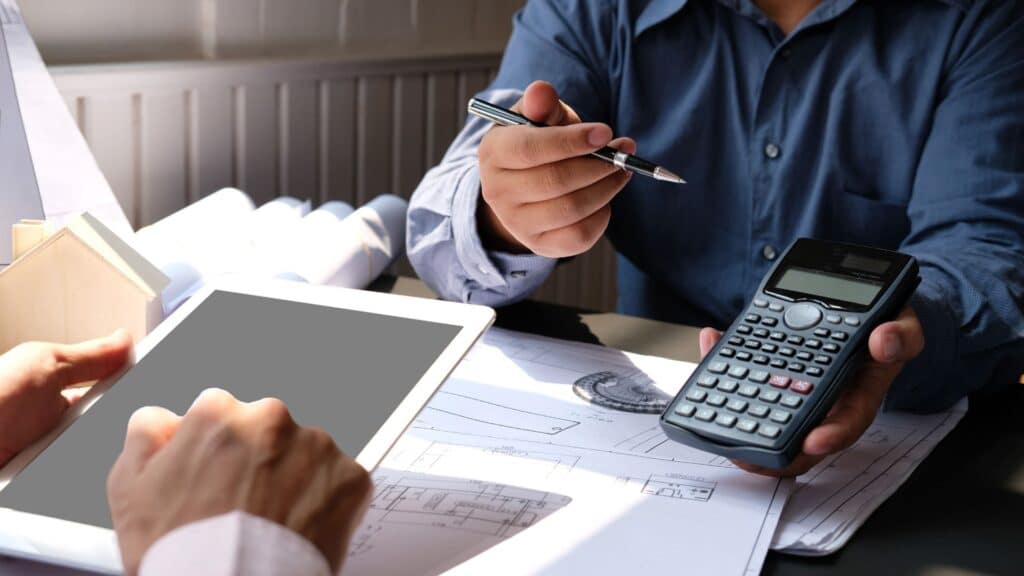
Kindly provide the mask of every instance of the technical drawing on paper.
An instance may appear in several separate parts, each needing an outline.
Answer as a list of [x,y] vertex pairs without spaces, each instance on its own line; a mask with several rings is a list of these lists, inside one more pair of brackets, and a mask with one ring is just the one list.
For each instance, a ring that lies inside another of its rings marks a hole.
[[718,482],[710,482],[692,478],[682,474],[652,474],[645,484],[642,490],[644,494],[678,499],[693,500],[705,502],[710,501]]
[[354,557],[372,550],[376,537],[389,525],[427,526],[434,530],[452,530],[505,539],[517,534],[570,503],[572,498],[556,494],[467,479],[445,478],[414,474],[378,475],[375,479],[375,492],[362,528],[353,542],[349,556]]
[[497,427],[551,435],[560,433],[579,425],[578,421],[510,407],[497,403],[480,399],[467,395],[442,390],[434,398],[417,421],[417,426],[426,428],[437,429],[431,425],[430,416],[433,411]]
[[529,467],[536,471],[539,477],[549,480],[563,478],[573,470],[580,461],[579,455],[560,453],[542,450],[526,449],[508,444],[496,446],[466,446],[431,442],[419,455],[412,459],[409,469],[427,473],[443,469],[452,461],[458,463],[479,461],[482,465],[494,464],[508,466],[517,466],[515,462],[510,463],[507,458],[529,460],[525,465],[519,467],[520,472]]

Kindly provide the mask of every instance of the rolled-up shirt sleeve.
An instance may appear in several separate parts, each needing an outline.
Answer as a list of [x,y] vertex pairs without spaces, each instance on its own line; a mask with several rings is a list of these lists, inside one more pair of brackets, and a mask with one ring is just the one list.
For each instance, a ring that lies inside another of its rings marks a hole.
[[242,512],[233,512],[183,526],[165,535],[148,550],[142,560],[139,572],[141,576],[328,576],[332,573],[325,557],[310,541],[282,525]]
[[[520,255],[489,251],[483,245],[477,230],[477,211],[481,191],[477,151],[482,138],[492,125],[482,119],[471,117],[438,166],[429,171],[412,197],[407,225],[407,250],[411,263],[421,278],[444,299],[495,306],[505,305],[524,298],[541,286],[556,266],[556,260],[530,254]],[[478,96],[505,107],[514,105],[532,80],[546,80],[553,84],[564,101],[568,103],[587,121],[607,121],[607,80],[602,63],[606,57],[615,2],[605,1],[596,3],[560,0],[530,3],[516,16],[514,29],[499,74],[490,88]]]
[[911,301],[925,332],[926,348],[921,357],[909,363],[889,394],[888,406],[922,411],[942,409],[991,382],[997,389],[1016,381],[1024,369],[1024,41],[1024,12],[1017,3],[988,3],[986,8],[971,11],[949,56],[955,60],[942,90],[930,134],[920,162],[908,213],[912,230],[901,249],[917,258],[921,266],[922,283]]

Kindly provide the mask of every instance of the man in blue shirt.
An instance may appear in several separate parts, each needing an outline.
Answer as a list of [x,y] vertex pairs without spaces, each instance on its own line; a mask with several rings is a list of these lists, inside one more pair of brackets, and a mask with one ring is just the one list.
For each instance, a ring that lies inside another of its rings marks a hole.
[[[1013,383],[1024,366],[1024,4],[1014,0],[532,0],[518,15],[498,78],[482,97],[558,127],[492,127],[472,118],[440,164],[427,175],[413,199],[409,220],[409,254],[419,274],[445,298],[494,305],[520,300],[539,286],[561,258],[583,253],[606,233],[619,253],[619,309],[623,312],[694,325],[726,326],[739,313],[779,254],[798,236],[818,237],[899,249],[918,258],[923,282],[901,317],[874,330],[870,343],[872,359],[823,424],[808,436],[803,454],[786,474],[800,473],[823,456],[851,445],[870,423],[884,398],[891,408],[940,410],[983,386]],[[683,175],[691,184],[676,186],[626,175],[583,154],[609,143],[631,153],[640,142],[641,155]],[[704,330],[701,351],[709,350],[718,333]],[[612,140],[613,131],[634,138]]]

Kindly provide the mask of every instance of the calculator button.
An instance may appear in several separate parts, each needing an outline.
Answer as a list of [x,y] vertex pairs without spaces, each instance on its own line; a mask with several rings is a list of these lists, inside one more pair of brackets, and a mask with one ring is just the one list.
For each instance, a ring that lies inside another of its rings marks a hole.
[[765,326],[772,327],[776,326],[778,323],[778,319],[771,317],[767,317],[762,319],[761,324]]
[[786,325],[795,330],[803,330],[811,328],[820,322],[822,315],[821,309],[813,305],[804,303],[792,306],[785,312],[784,319]]
[[739,360],[743,361],[747,361],[751,360],[752,356],[751,353],[745,351],[741,351],[736,354],[736,358]]
[[758,434],[767,438],[773,439],[778,437],[780,435],[781,431],[779,427],[771,425],[764,425],[758,430]]
[[792,348],[786,347],[782,347],[779,352],[780,354],[784,356],[791,357],[795,355],[796,351]]
[[776,403],[780,399],[781,395],[778,391],[772,390],[762,390],[759,398],[760,400],[769,403]]
[[757,364],[763,365],[767,365],[769,362],[769,357],[765,355],[758,355],[753,358],[753,362]]
[[678,415],[685,417],[692,417],[696,411],[696,407],[692,405],[688,404],[684,404],[677,406],[674,412]]
[[691,389],[686,395],[686,399],[695,402],[703,402],[707,396],[707,392],[703,390],[697,389]]
[[794,335],[787,338],[787,343],[794,345],[801,345],[804,341],[803,337]]
[[814,335],[821,338],[826,338],[830,335],[830,331],[828,329],[824,328],[819,328],[814,331]]
[[709,405],[715,407],[720,407],[726,405],[727,399],[724,395],[720,394],[711,394],[708,398],[706,402]]
[[748,339],[745,343],[746,347],[753,350],[759,350],[761,346],[760,342],[756,340]]
[[813,377],[819,377],[823,375],[823,369],[819,367],[815,366],[811,366],[806,369],[806,374]]
[[773,375],[770,380],[771,386],[782,389],[789,387],[791,382],[791,378],[781,375]]
[[823,351],[831,353],[836,353],[840,350],[840,346],[837,344],[829,342],[831,343],[825,343],[823,347]]
[[717,361],[712,363],[708,367],[708,371],[715,374],[723,374],[729,369],[729,365],[726,363]]
[[724,356],[722,357],[730,358],[734,356],[736,352],[734,349],[730,348],[724,348],[719,351],[719,355]]
[[697,385],[702,387],[709,388],[714,388],[718,382],[718,378],[710,375],[703,375],[697,379]]
[[831,338],[842,342],[848,340],[848,335],[846,332],[836,331],[831,333]]
[[770,303],[769,305],[769,309],[773,312],[782,312],[784,309],[783,305],[776,303]]
[[802,361],[811,361],[813,357],[814,356],[810,353],[805,351],[800,351],[796,356],[796,358]]
[[768,301],[762,298],[758,298],[753,300],[753,305],[758,308],[766,308],[768,305]]
[[861,323],[860,319],[856,317],[851,317],[849,316],[844,318],[844,324],[853,327],[858,327]]
[[755,432],[759,424],[753,420],[741,419],[735,427],[742,432],[751,433]]
[[804,364],[795,362],[790,362],[787,369],[793,372],[801,373],[805,370],[806,366]]
[[805,347],[812,349],[819,349],[822,345],[822,341],[814,339],[810,339],[805,342]]
[[752,385],[745,385],[740,387],[738,393],[742,396],[748,397],[752,398],[757,396],[759,392],[759,387]]
[[787,364],[785,360],[778,358],[771,360],[770,366],[774,368],[785,368]]
[[790,413],[782,411],[776,410],[771,412],[770,419],[771,421],[781,424],[785,424],[789,422],[792,417]]
[[812,391],[814,387],[812,383],[802,380],[798,380],[794,381],[790,389],[795,392],[802,394],[808,394]]
[[784,406],[791,408],[797,408],[803,403],[803,399],[799,397],[791,395],[787,395],[782,398],[781,403]]
[[716,420],[716,424],[728,428],[730,428],[736,424],[737,418],[730,414],[720,414]]
[[734,366],[733,368],[729,369],[728,374],[731,378],[740,379],[744,379],[750,371],[746,367],[740,366]]
[[696,418],[703,421],[710,421],[714,420],[717,412],[709,408],[702,408],[696,412]]
[[765,406],[759,405],[753,405],[748,409],[747,414],[754,417],[759,418],[764,418],[769,412],[769,408]]
[[757,314],[749,314],[745,316],[745,321],[749,323],[757,323],[761,320],[761,316]]
[[752,333],[752,328],[748,325],[742,324],[736,327],[736,331],[737,333],[745,335]]
[[733,380],[723,380],[718,386],[718,390],[723,391],[721,392],[731,393],[736,391],[738,387],[738,383]]
[[786,335],[783,332],[775,331],[770,333],[770,337],[772,340],[780,342],[784,341],[786,339]]
[[768,382],[770,377],[769,373],[765,371],[753,371],[750,376],[750,380],[756,383],[762,384]]
[[769,338],[769,330],[762,328],[754,330],[753,335],[758,338]]
[[736,412],[741,413],[745,411],[749,405],[748,402],[738,399],[734,399],[729,401],[727,405],[727,409]]
[[736,346],[740,346],[744,343],[744,339],[740,337],[736,336],[733,336],[728,339],[728,343],[731,345]]
[[775,344],[771,344],[769,343],[767,344],[763,344],[762,347],[762,351],[763,351],[767,353],[775,353],[778,349],[778,348]]
[[825,365],[830,364],[831,360],[830,356],[823,355],[819,355],[814,358],[814,362],[818,364]]
[[841,321],[841,317],[835,314],[831,314],[826,316],[826,320],[828,323],[835,324],[839,324]]

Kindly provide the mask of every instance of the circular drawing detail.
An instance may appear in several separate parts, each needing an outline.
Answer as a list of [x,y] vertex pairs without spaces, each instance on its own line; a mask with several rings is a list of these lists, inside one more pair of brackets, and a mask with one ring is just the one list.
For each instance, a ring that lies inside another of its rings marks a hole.
[[669,396],[654,386],[653,382],[646,378],[641,379],[612,372],[606,371],[582,377],[574,383],[573,389],[576,394],[585,400],[597,405],[621,411],[639,413],[661,413],[671,400]]

